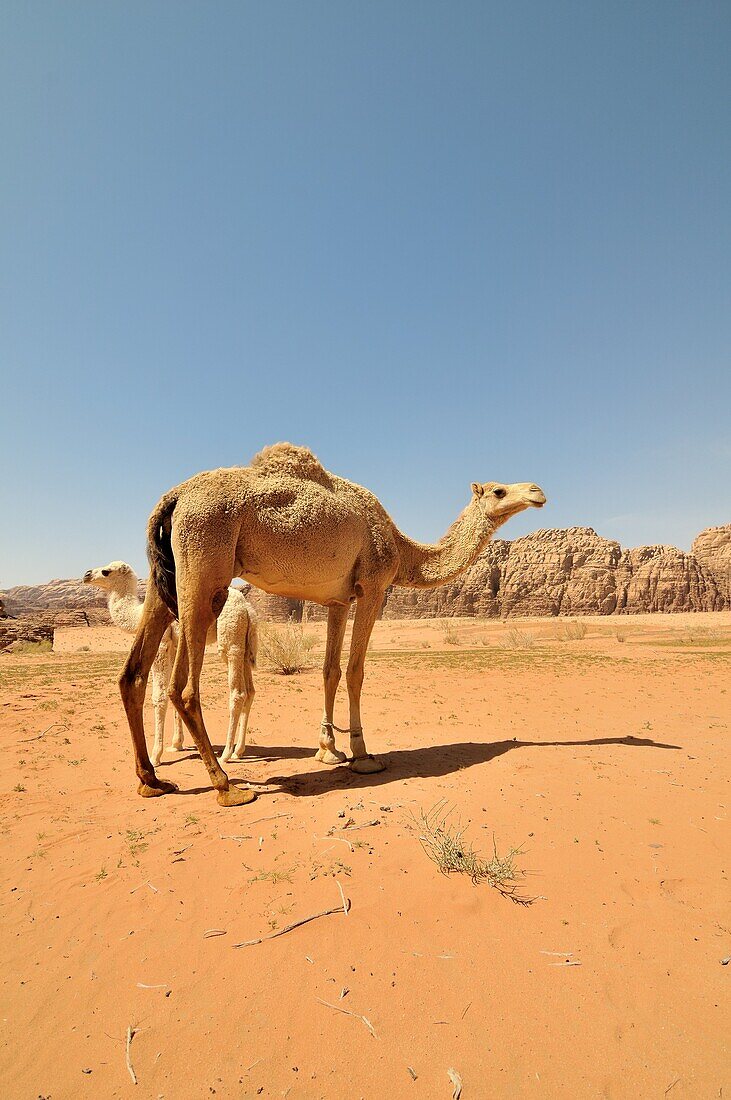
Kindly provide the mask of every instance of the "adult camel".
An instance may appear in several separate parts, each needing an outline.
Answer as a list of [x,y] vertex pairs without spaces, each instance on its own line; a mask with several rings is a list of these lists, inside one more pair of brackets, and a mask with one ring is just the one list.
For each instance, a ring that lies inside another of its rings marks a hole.
[[224,605],[231,580],[237,576],[270,593],[314,602],[329,607],[324,670],[325,707],[316,759],[330,765],[347,760],[335,746],[334,703],[341,672],[340,659],[350,603],[357,600],[347,672],[350,711],[349,728],[352,770],[363,773],[382,771],[385,763],[367,753],[361,724],[360,703],[365,657],[370,635],[389,585],[430,589],[453,580],[474,562],[498,528],[512,516],[530,507],[542,507],[547,498],[536,484],[473,483],[470,502],[437,545],[415,543],[400,532],[376,497],[365,488],[328,472],[308,449],[281,442],[260,452],[248,466],[201,472],[164,495],[150,516],[147,533],[151,573],[138,631],[119,682],[133,741],[140,796],[151,797],[175,791],[176,785],[158,779],[148,756],[143,728],[143,705],[148,675],[162,637],[174,617],[179,618],[179,642],[173,669],[170,694],[206,765],[220,806],[235,806],[254,800],[253,792],[231,786],[212,749],[201,713],[199,683],[207,633]]

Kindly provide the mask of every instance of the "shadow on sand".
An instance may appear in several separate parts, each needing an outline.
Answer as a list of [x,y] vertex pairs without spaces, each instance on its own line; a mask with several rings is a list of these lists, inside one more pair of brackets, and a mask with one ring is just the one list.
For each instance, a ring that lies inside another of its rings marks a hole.
[[[538,742],[511,740],[489,743],[465,742],[391,751],[383,756],[388,763],[384,772],[365,775],[355,773],[345,765],[330,767],[317,765],[313,771],[284,776],[276,775],[257,781],[255,768],[258,762],[270,762],[280,759],[300,759],[314,757],[314,748],[298,746],[251,746],[252,754],[245,762],[246,775],[241,776],[229,771],[232,782],[242,781],[254,789],[260,785],[269,793],[285,793],[295,796],[312,797],[333,789],[348,788],[374,788],[408,778],[430,778],[448,775],[472,766],[489,762],[513,750],[529,748],[574,748],[616,746],[670,750],[679,750],[682,746],[627,735],[623,737],[610,737],[571,741],[554,741]],[[185,789],[179,793],[192,794],[213,789],[208,786]],[[198,759],[197,754],[177,757],[179,761]]]

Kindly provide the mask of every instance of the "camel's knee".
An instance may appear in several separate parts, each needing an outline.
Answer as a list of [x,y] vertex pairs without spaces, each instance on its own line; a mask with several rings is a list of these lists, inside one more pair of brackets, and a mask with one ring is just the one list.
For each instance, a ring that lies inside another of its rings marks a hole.
[[174,685],[170,688],[168,695],[178,712],[190,716],[199,712],[200,708],[200,695],[197,689],[189,685],[182,688]]
[[323,670],[323,676],[325,685],[337,687],[341,679],[342,673],[339,663],[325,663]]
[[118,679],[118,686],[124,702],[130,701],[131,702],[140,697],[144,698],[146,687],[146,677],[143,676],[137,663],[128,661]]
[[245,691],[238,689],[232,689],[229,694],[229,705],[231,710],[239,712],[244,706],[247,700],[247,695]]
[[364,666],[363,662],[358,662],[347,668],[347,683],[349,688],[354,689],[359,689],[361,688],[364,676]]

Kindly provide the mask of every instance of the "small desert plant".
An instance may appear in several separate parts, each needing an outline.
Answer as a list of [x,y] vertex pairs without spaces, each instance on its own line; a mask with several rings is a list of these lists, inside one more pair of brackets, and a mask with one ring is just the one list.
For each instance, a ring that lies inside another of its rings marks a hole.
[[507,630],[502,644],[503,648],[510,649],[524,649],[533,647],[535,643],[535,637],[530,633],[514,627]]
[[618,642],[623,643],[625,642],[628,634],[628,630],[620,628],[616,632],[616,638]]
[[528,904],[529,900],[517,894],[518,880],[525,873],[516,866],[515,860],[521,850],[513,847],[505,855],[499,856],[493,837],[493,855],[488,860],[479,855],[465,836],[465,831],[458,819],[450,821],[455,810],[442,801],[427,812],[422,811],[413,818],[419,832],[419,839],[426,854],[445,875],[457,872],[467,874],[474,884],[486,882],[516,902]]
[[573,641],[582,640],[586,637],[587,631],[587,627],[586,623],[576,620],[571,620],[561,625],[558,630],[556,636],[558,640],[565,641]]
[[443,632],[443,639],[446,644],[453,645],[460,645],[460,638],[456,631],[454,624],[452,622],[448,622],[445,626]]
[[41,639],[37,640],[20,640],[15,642],[13,646],[13,653],[16,655],[33,655],[52,651],[52,643],[50,639]]
[[288,622],[282,626],[264,625],[260,628],[260,648],[264,656],[277,671],[284,675],[290,675],[298,672],[307,666],[309,657],[316,640],[315,636],[304,632],[301,624]]

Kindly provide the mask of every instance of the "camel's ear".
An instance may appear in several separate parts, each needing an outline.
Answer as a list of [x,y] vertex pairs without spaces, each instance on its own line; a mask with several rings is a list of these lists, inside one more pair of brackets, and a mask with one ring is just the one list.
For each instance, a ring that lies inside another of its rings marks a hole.
[[472,483],[471,487],[473,494],[476,498],[482,497],[484,493],[484,489],[482,484],[478,483]]
[[131,568],[128,564],[124,563],[118,569],[119,574],[125,575],[131,573]]

